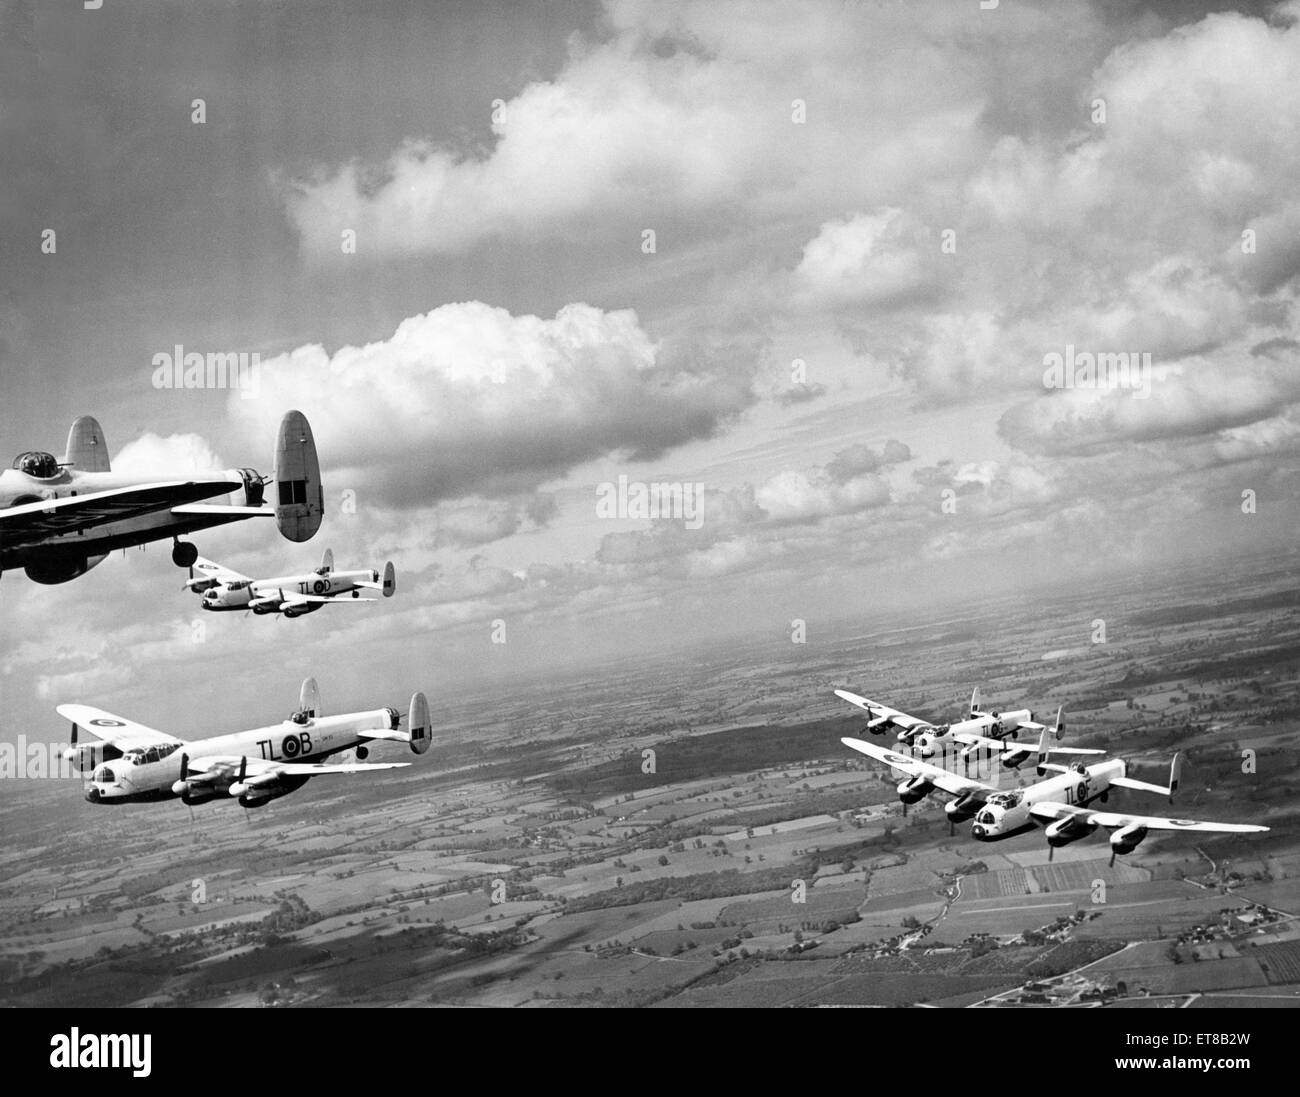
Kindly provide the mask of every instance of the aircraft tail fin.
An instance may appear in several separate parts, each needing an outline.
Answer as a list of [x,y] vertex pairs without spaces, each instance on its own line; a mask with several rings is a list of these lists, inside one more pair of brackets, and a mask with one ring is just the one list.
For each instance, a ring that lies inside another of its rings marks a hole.
[[979,712],[981,699],[979,687],[975,687],[972,693],[970,705],[970,716],[973,717]]
[[1040,768],[1044,765],[1051,750],[1049,743],[1049,730],[1045,725],[1040,732],[1040,737],[1037,750],[1038,764]]
[[382,593],[384,597],[391,597],[395,591],[395,570],[391,561],[387,562],[383,573],[382,588]]
[[1055,737],[1058,741],[1064,736],[1065,726],[1063,720],[1063,705],[1058,707],[1055,723]]
[[1174,795],[1178,789],[1181,780],[1181,776],[1183,760],[1182,752],[1176,752],[1171,763],[1168,791],[1169,803],[1173,802]]
[[412,695],[408,712],[408,729],[410,750],[414,753],[423,755],[431,746],[431,721],[427,699],[421,691]]
[[315,536],[324,515],[323,494],[318,457],[310,425],[301,411],[292,410],[285,413],[280,423],[275,454],[276,503],[275,508],[277,527],[286,539],[296,542],[304,542]]
[[110,462],[107,444],[101,426],[93,416],[81,416],[74,421],[69,432],[63,464],[83,472],[110,472]]
[[300,692],[299,708],[313,718],[318,717],[321,713],[320,698],[318,686],[314,677],[308,677],[303,681]]

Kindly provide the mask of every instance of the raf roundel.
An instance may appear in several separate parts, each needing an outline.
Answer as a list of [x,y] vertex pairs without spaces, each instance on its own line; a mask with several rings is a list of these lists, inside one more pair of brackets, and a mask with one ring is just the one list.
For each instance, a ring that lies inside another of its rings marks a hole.
[[121,721],[105,718],[96,718],[88,722],[93,726],[110,727],[123,727],[126,725]]

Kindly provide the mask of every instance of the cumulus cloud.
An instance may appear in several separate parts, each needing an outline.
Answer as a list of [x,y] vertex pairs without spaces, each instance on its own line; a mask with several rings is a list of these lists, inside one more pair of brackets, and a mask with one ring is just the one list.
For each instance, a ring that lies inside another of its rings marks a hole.
[[503,499],[486,499],[476,497],[440,504],[433,515],[434,526],[433,547],[470,547],[482,545],[510,536],[525,528],[544,529],[558,513],[556,498],[552,493],[534,493],[530,495]]
[[1122,442],[1152,442],[1208,435],[1272,418],[1280,408],[1300,400],[1300,377],[1293,364],[1248,357],[1212,360],[1196,355],[1175,368],[1152,373],[1149,396],[1143,398],[1137,391],[1121,388],[1080,388],[1058,391],[1013,405],[1003,414],[998,427],[1001,436],[1026,452],[1061,454],[1102,452]]
[[881,307],[904,301],[914,302],[918,292],[936,277],[934,269],[939,250],[928,230],[896,208],[886,208],[869,214],[864,213],[823,223],[817,235],[804,246],[802,257],[793,274],[794,284],[807,301],[832,305],[846,303]]
[[843,484],[859,476],[877,471],[882,468],[911,460],[912,455],[909,446],[895,439],[889,439],[879,453],[861,442],[836,453],[825,467],[826,474],[834,483]]
[[[464,251],[492,237],[539,238],[578,228],[585,233],[623,232],[628,210],[643,220],[670,212],[704,214],[733,224],[842,206],[847,198],[871,209],[950,182],[980,162],[992,136],[982,121],[1055,124],[1053,91],[1064,91],[1103,56],[1112,34],[1085,5],[1059,11],[1050,20],[1023,5],[1008,6],[993,20],[960,5],[880,4],[862,7],[823,3],[791,4],[756,21],[747,5],[609,3],[599,32],[574,39],[567,64],[552,79],[530,83],[494,113],[489,147],[466,152],[413,133],[383,161],[324,164],[306,175],[280,178],[287,211],[309,255],[338,255],[341,230],[358,232],[358,257]],[[1077,37],[1077,47],[1064,55],[1043,48],[1062,32]],[[1009,42],[1018,55],[1015,65],[998,60]]]
[[214,452],[207,440],[195,433],[176,434],[161,436],[151,432],[146,432],[139,437],[123,445],[117,453],[111,455],[111,467],[118,472],[146,475],[158,474],[177,475],[218,471],[226,467],[219,456]]
[[402,322],[390,338],[360,347],[346,346],[331,354],[315,344],[263,361],[259,400],[230,399],[230,412],[269,433],[283,407],[298,406],[312,422],[323,464],[342,471],[334,478],[387,504],[414,505],[469,495],[511,496],[530,491],[584,461],[613,453],[648,461],[686,442],[708,437],[752,401],[753,359],[746,353],[683,354],[679,347],[652,342],[631,310],[606,311],[583,304],[565,305],[553,319],[515,315],[479,302],[448,304]]

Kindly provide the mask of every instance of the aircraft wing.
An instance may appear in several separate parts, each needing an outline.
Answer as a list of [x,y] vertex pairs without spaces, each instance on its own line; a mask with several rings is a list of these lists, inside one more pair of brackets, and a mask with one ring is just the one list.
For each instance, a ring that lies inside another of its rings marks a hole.
[[1030,806],[1029,812],[1040,820],[1050,821],[1069,816],[1076,817],[1087,823],[1111,829],[1133,825],[1144,827],[1148,829],[1235,833],[1255,833],[1269,831],[1269,827],[1256,825],[1209,822],[1098,811],[1059,802],[1042,802]]
[[[971,748],[981,747],[1007,754],[1022,753],[1028,755],[1037,753],[1039,744],[1023,740],[1005,739],[994,739],[970,733],[951,733],[951,738]],[[1105,750],[1093,748],[1064,747],[1049,745],[1048,752],[1052,754],[1097,755],[1104,754]],[[1157,791],[1167,791],[1161,787]]]
[[133,486],[33,502],[0,510],[0,543],[7,547],[36,542],[46,537],[69,533],[168,509],[217,495],[227,494],[239,488],[241,484],[224,479],[215,480],[163,482]]
[[918,718],[844,690],[834,690],[837,696],[866,711],[871,718],[867,729],[871,730],[878,726],[891,725],[906,731],[912,731],[933,726],[932,722]]
[[388,762],[384,763],[346,763],[336,764],[314,763],[296,763],[276,764],[276,772],[292,775],[318,776],[336,774],[352,774],[406,767],[412,764],[407,762]]
[[270,508],[231,505],[194,503],[175,506],[171,508],[171,513],[177,515],[204,515],[254,517],[274,517],[274,510]]
[[884,747],[861,740],[846,737],[841,739],[842,743],[850,748],[887,765],[911,777],[922,777],[938,788],[954,795],[959,795],[978,790],[991,792],[996,790],[994,786],[967,778],[918,759],[911,758]]
[[130,749],[184,743],[177,737],[119,717],[95,707],[77,704],[58,705],[56,711],[77,726],[109,744],[124,752]]
[[1021,751],[1032,753],[1036,750],[1036,745],[1019,742],[1014,740],[1004,740],[991,738],[971,733],[954,732],[949,734],[952,739],[968,747],[982,747],[995,751],[1007,753]]
[[302,604],[310,604],[343,603],[354,602],[363,604],[377,601],[377,599],[369,598],[353,598],[350,592],[344,592],[340,594],[331,596],[319,595],[287,594],[281,604],[283,606]]
[[334,774],[351,774],[405,767],[411,764],[406,762],[376,763],[299,763],[246,758],[233,755],[214,755],[189,761],[190,780],[200,783],[207,783],[226,778],[234,779],[243,770],[245,783],[252,785],[273,783],[278,776],[322,776]]
[[198,557],[191,569],[196,573],[193,578],[189,580],[189,585],[202,581],[211,580],[224,583],[237,582],[251,582],[250,578],[215,562],[202,557]]

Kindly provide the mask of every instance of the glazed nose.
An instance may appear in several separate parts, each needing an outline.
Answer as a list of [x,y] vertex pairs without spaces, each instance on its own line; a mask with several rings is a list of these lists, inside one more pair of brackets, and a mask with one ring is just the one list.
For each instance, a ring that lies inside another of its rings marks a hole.
[[93,803],[97,803],[100,798],[100,790],[92,785],[86,793],[85,797],[88,802]]
[[984,826],[980,824],[974,824],[972,827],[972,836],[978,839],[984,837],[986,833],[986,830]]

